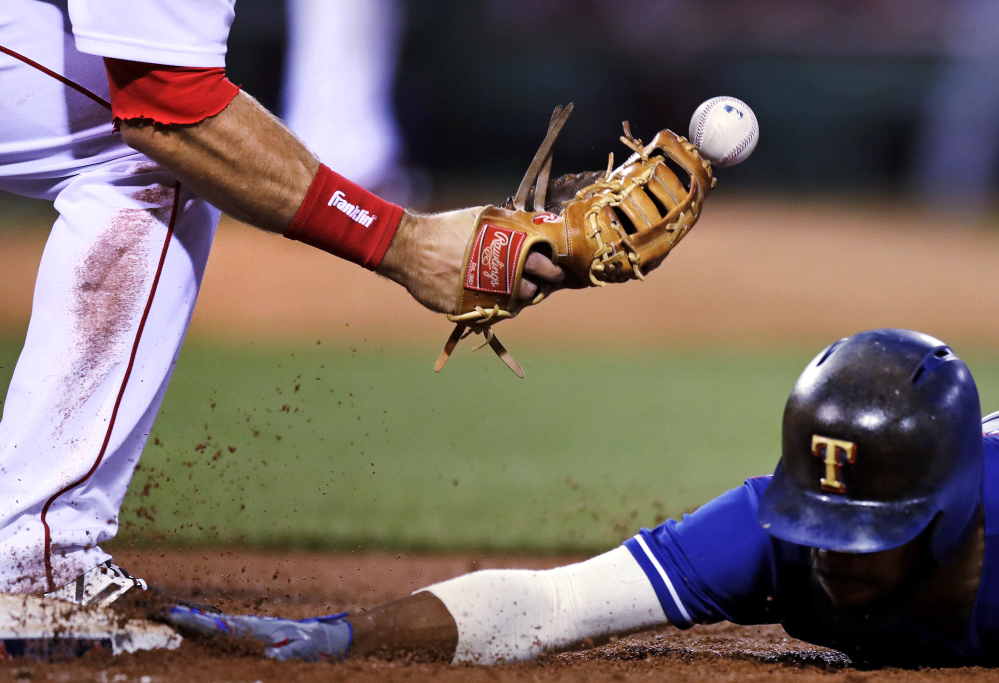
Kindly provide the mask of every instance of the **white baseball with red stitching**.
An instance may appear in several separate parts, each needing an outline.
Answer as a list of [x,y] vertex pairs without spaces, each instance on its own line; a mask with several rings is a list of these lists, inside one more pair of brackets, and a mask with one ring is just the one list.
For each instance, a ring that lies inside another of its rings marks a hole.
[[689,131],[689,140],[698,147],[702,156],[714,165],[720,167],[734,166],[748,158],[755,148],[759,137],[759,127],[755,114],[747,104],[733,97],[715,97],[704,102],[696,109],[690,122]]

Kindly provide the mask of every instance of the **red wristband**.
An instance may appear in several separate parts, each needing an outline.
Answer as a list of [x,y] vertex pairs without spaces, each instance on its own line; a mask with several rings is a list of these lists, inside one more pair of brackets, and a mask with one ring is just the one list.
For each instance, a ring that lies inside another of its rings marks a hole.
[[109,82],[112,113],[116,121],[131,119],[148,119],[161,124],[193,124],[220,113],[238,93],[240,88],[228,80],[222,68],[202,68],[169,66],[109,58],[104,59]]
[[375,271],[380,265],[402,218],[403,211],[401,207],[386,201],[334,172],[321,163],[319,169],[294,220],[285,233],[286,237],[303,242]]

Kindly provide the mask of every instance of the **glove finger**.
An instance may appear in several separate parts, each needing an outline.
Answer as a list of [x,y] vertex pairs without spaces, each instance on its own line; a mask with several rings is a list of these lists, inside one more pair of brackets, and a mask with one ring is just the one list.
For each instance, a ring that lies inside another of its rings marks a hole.
[[550,259],[540,252],[532,251],[528,256],[525,263],[523,276],[518,286],[517,297],[526,300],[533,299],[542,286],[549,292],[559,289],[558,284],[566,278],[563,269],[552,263]]
[[533,299],[538,290],[538,285],[533,282],[529,279],[525,277],[521,281],[518,287],[517,294],[517,298],[528,300]]
[[547,281],[555,283],[560,282],[564,279],[565,273],[562,268],[556,265],[546,256],[540,252],[536,251],[532,251],[528,256],[525,262],[524,271],[525,273]]

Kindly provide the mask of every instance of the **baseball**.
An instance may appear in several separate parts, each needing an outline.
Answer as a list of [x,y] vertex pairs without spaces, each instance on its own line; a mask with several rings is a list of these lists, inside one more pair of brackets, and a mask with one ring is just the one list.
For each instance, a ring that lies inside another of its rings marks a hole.
[[695,111],[689,124],[689,140],[699,148],[701,155],[715,166],[726,167],[740,163],[750,156],[756,146],[759,135],[759,127],[755,114],[747,104],[733,97],[715,97],[704,102]]

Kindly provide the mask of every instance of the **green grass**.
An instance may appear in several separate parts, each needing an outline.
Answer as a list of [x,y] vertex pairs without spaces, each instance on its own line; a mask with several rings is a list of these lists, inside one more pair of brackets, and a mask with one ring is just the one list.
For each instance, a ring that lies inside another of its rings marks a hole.
[[[460,351],[439,376],[432,372],[433,353],[332,350],[326,346],[284,350],[191,344],[185,349],[123,510],[120,542],[190,545],[232,542],[264,547],[519,550],[548,552],[603,549],[640,528],[693,507],[750,476],[771,471],[779,455],[779,420],[786,396],[813,349],[770,355],[683,351],[628,354],[615,360],[596,353],[570,354],[517,349],[529,377],[519,381],[490,354]],[[999,405],[999,360],[983,354],[969,358],[987,410]],[[0,389],[6,388],[17,347],[0,343]]]

